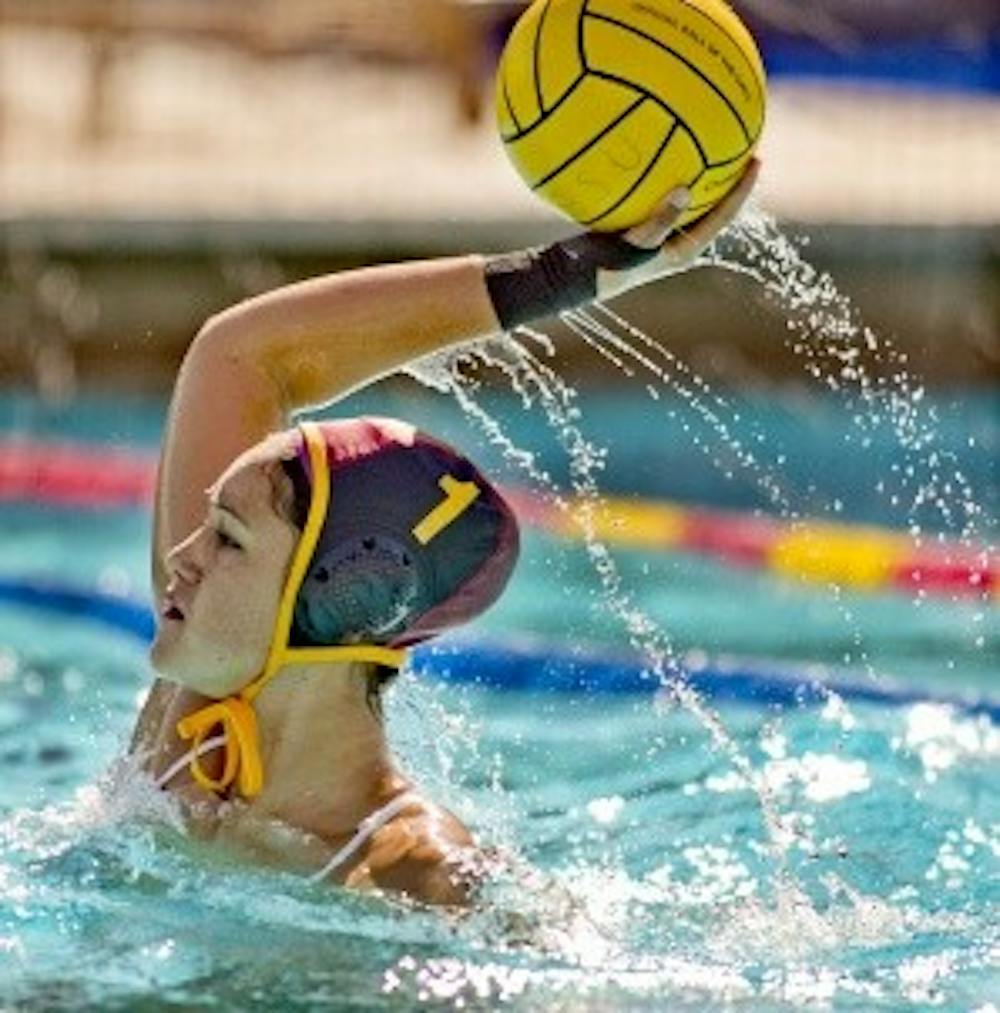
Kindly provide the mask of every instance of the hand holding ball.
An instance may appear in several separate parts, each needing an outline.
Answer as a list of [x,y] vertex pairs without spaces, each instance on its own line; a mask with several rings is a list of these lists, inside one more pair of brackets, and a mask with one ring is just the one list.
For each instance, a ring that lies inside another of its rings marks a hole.
[[762,62],[750,33],[723,0],[535,0],[513,29],[498,67],[496,104],[501,138],[515,167],[533,191],[586,228],[601,231],[625,230],[647,220],[678,186],[688,187],[691,201],[674,223],[679,227],[702,216],[739,182],[752,156],[763,126],[766,86]]

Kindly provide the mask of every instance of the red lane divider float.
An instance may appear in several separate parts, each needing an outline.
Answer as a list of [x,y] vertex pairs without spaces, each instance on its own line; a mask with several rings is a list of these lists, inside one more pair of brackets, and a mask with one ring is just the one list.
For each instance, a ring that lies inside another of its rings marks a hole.
[[[997,598],[1000,594],[1000,556],[992,549],[975,549],[952,542],[917,547],[905,534],[879,528],[813,521],[793,521],[681,506],[666,502],[607,498],[592,513],[594,533],[603,541],[624,546],[657,550],[680,550],[708,555],[733,565],[761,568],[795,579],[873,590],[877,589]],[[94,446],[12,440],[0,441],[0,501],[31,500],[66,506],[97,508],[146,505],[151,501],[155,480],[156,455]],[[508,488],[506,493],[524,523],[569,539],[584,536],[579,517],[561,510],[536,493]]]
[[[671,549],[708,555],[733,565],[762,568],[786,577],[829,585],[849,586],[861,590],[886,590],[984,598],[1000,596],[1000,558],[994,549],[968,547],[952,541],[919,546],[905,534],[881,528],[810,520],[792,521],[640,500],[605,498],[590,516],[594,533],[603,542],[646,549]],[[529,492],[505,490],[520,516],[533,525],[557,535],[574,538],[583,537],[583,526],[578,514],[564,512]]]
[[66,506],[101,508],[145,505],[151,501],[155,484],[156,454],[140,454],[135,451],[77,444],[61,444],[14,439],[0,442],[0,501],[31,500]]

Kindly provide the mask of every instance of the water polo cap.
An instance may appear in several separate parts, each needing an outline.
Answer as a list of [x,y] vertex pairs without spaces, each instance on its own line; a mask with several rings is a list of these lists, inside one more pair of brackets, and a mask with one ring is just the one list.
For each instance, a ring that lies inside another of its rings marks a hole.
[[[518,528],[511,509],[475,466],[452,448],[399,421],[380,417],[300,424],[301,444],[296,458],[283,463],[301,502],[308,501],[308,512],[281,597],[267,660],[261,674],[237,695],[212,703],[178,722],[179,736],[193,740],[191,770],[197,784],[220,793],[235,781],[242,795],[252,797],[264,786],[253,700],[285,664],[362,661],[398,668],[405,662],[405,648],[476,616],[496,600],[508,580],[519,552]],[[201,767],[199,752],[209,732],[221,725],[226,735],[223,773],[213,780]]]

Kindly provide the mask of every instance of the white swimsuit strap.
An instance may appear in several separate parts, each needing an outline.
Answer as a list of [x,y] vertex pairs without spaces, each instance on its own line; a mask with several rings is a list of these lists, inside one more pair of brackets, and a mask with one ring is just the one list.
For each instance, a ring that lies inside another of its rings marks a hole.
[[206,740],[199,746],[189,751],[172,764],[166,771],[157,778],[154,783],[156,787],[163,788],[179,773],[195,759],[225,744],[227,736],[221,735]]
[[308,877],[308,882],[317,882],[327,877],[331,872],[344,863],[370,838],[407,806],[416,801],[416,795],[412,792],[403,792],[388,803],[370,814],[360,822],[352,838],[332,856],[323,868]]
[[[308,882],[316,882],[325,878],[338,867],[344,863],[379,830],[416,799],[415,793],[407,791],[390,800],[387,804],[371,813],[361,821],[351,839],[335,853],[322,869],[308,877]],[[153,783],[159,788],[163,788],[194,759],[226,744],[226,735],[220,735],[207,740],[178,759],[162,774]]]

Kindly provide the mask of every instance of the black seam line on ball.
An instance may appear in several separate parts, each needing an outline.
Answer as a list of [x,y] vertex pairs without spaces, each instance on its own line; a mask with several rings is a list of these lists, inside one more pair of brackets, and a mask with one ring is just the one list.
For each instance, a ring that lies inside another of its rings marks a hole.
[[716,205],[717,201],[709,201],[689,206],[685,210],[685,215],[695,212],[710,209]]
[[586,56],[584,42],[584,19],[587,12],[588,0],[583,0],[582,6],[577,18],[577,30],[576,37],[578,53],[581,66],[584,71],[589,70]]
[[533,74],[537,101],[540,116],[544,117],[546,110],[542,93],[540,74],[540,63],[539,59],[541,38],[546,16],[552,0],[545,0],[539,19],[533,42]]
[[588,13],[586,16],[615,26],[627,32],[643,39],[662,51],[667,53],[685,65],[709,87],[721,100],[728,108],[736,120],[746,140],[750,142],[750,133],[741,115],[732,102],[718,86],[701,70],[693,63],[680,53],[651,35],[622,21],[600,14]]
[[567,168],[590,149],[625,119],[647,99],[641,94],[637,99],[584,145],[546,175],[531,186],[533,191],[543,186]]
[[657,105],[668,115],[676,119],[685,130],[696,149],[703,164],[707,166],[710,162],[700,142],[688,122],[658,97],[637,87],[634,83],[610,73],[594,70],[588,70],[588,74],[626,87]]
[[513,107],[510,97],[507,84],[507,68],[503,63],[501,81],[503,94],[509,113],[517,131],[521,131],[521,126]]
[[756,142],[752,141],[747,145],[737,154],[729,158],[716,162],[708,162],[705,166],[705,170],[723,168],[746,158],[753,148]]
[[750,73],[752,79],[758,91],[758,98],[763,99],[765,91],[765,85],[752,62],[746,55],[742,47],[742,43],[735,38],[723,25],[716,21],[708,14],[687,0],[677,0],[686,8],[709,22],[723,35],[731,42]]
[[640,185],[657,163],[676,132],[679,122],[675,119],[664,139],[640,175],[614,203],[596,216],[579,224],[588,227],[592,226],[603,218],[609,215],[624,203]]
[[518,132],[503,138],[504,143],[509,144],[517,141],[530,134],[544,123],[571,95],[586,77],[586,73],[581,73],[570,85],[559,99],[545,112],[544,116]]
[[734,171],[728,175],[726,175],[714,181],[716,186],[722,186],[728,183],[735,178],[741,177],[743,173],[743,167]]

